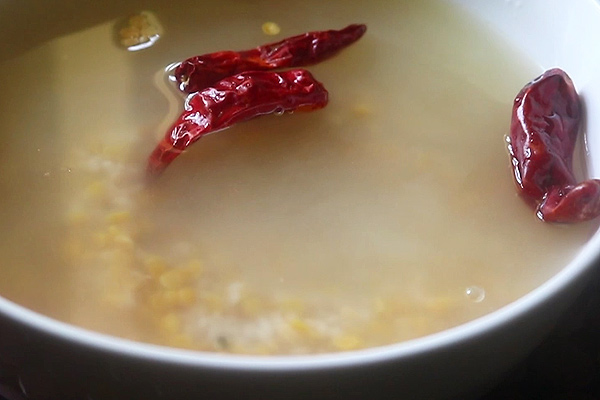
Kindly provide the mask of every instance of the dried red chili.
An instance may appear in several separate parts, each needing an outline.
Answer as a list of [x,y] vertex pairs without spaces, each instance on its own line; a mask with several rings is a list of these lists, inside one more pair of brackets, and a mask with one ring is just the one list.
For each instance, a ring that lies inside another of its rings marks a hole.
[[574,175],[572,165],[575,144],[581,129],[581,120],[582,114],[580,100],[572,81],[566,73],[559,69],[551,69],[524,87],[515,99],[513,107],[509,147],[514,169],[514,177],[521,194],[537,207],[537,215],[546,222],[574,222],[588,220],[600,215],[600,180],[591,179],[578,183]]
[[225,78],[215,84],[189,96],[185,103],[184,111],[152,153],[148,161],[147,170],[150,175],[158,175],[180,154],[188,147],[204,135],[226,128],[236,123],[248,120],[261,115],[290,111],[305,111],[323,108],[328,103],[328,91],[307,70],[297,69],[279,73],[259,71],[246,72]]
[[352,24],[339,31],[333,30],[310,32],[288,38],[278,42],[264,45],[250,50],[240,51],[222,51],[189,58],[178,65],[173,74],[181,90],[187,93],[192,93],[203,89],[226,77],[242,72],[254,70],[270,70],[279,68],[298,67],[314,64],[332,56],[344,48],[361,38],[366,31],[366,25],[360,24]]

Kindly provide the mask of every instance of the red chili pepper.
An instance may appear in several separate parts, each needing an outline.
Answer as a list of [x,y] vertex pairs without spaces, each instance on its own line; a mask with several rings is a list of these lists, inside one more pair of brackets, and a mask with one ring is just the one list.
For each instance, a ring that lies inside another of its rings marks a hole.
[[299,69],[279,73],[255,71],[238,74],[221,80],[213,86],[188,96],[184,107],[184,111],[152,153],[149,159],[147,168],[149,175],[158,175],[180,154],[189,146],[205,135],[228,127],[236,123],[248,120],[261,115],[289,111],[322,109],[328,102],[328,91],[306,70]]
[[559,69],[551,69],[524,87],[514,101],[511,126],[509,149],[514,169],[514,177],[521,194],[537,207],[537,214],[542,220],[550,222],[574,222],[588,220],[600,215],[600,180],[591,179],[578,184],[573,172],[572,163],[575,144],[581,128],[581,109],[580,100],[572,81],[566,73]]
[[596,179],[590,179],[576,185],[567,185],[563,187],[556,187],[551,189],[540,204],[538,208],[538,212],[541,218],[550,222],[577,222],[592,219],[600,215],[600,180]]
[[175,70],[173,74],[181,90],[187,93],[192,93],[203,89],[226,77],[242,72],[254,70],[270,70],[278,68],[298,67],[314,64],[332,56],[345,47],[360,39],[367,29],[365,24],[353,24],[339,31],[333,30],[310,32],[288,38],[278,42],[264,45],[250,50],[240,51],[222,51],[189,58],[181,63]]

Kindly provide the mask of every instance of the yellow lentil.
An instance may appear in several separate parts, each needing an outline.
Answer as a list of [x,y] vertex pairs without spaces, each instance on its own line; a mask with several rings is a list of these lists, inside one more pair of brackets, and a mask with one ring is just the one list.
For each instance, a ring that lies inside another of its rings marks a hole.
[[166,343],[170,346],[174,347],[187,349],[188,348],[194,348],[194,343],[192,339],[189,335],[180,333],[181,334],[170,335]]
[[246,295],[240,300],[239,304],[244,314],[249,317],[253,317],[258,315],[264,309],[264,305],[260,298],[250,295]]
[[183,306],[190,306],[194,304],[196,300],[196,292],[193,288],[189,287],[187,288],[183,288],[177,291],[178,305]]
[[303,334],[308,334],[312,332],[313,330],[309,324],[305,321],[299,318],[295,317],[296,318],[292,318],[289,322],[290,326],[297,332]]
[[448,297],[439,297],[426,301],[424,307],[429,311],[439,313],[443,313],[447,312],[456,306],[457,301],[455,299]]
[[134,242],[132,238],[128,235],[123,233],[115,236],[114,235],[113,239],[116,244],[124,246],[129,248],[133,248],[134,246]]
[[87,193],[94,198],[99,198],[105,195],[106,195],[106,186],[103,182],[99,181],[95,181],[88,185],[89,186],[85,189]]
[[179,298],[178,291],[174,290],[165,290],[160,292],[158,292],[162,294],[163,304],[164,302],[165,307],[171,308],[177,306],[179,303]]
[[333,339],[333,345],[338,349],[344,351],[350,350],[354,350],[360,348],[362,344],[362,340],[358,337],[354,335],[348,335],[344,335],[338,336]]
[[279,34],[281,30],[279,26],[279,25],[274,22],[264,22],[261,28],[264,34],[272,36],[275,35]]
[[130,212],[126,211],[120,211],[118,212],[114,212],[107,215],[106,219],[108,223],[113,224],[121,224],[130,220],[131,215]]
[[363,104],[356,104],[352,109],[353,114],[359,117],[365,117],[370,115],[373,113],[372,108],[367,105]]
[[154,255],[150,255],[145,258],[143,262],[144,267],[146,271],[150,274],[150,276],[156,279],[167,269],[167,265],[165,261],[162,257]]
[[176,314],[170,313],[163,317],[160,323],[160,326],[164,333],[169,334],[174,334],[179,333],[182,324],[180,319]]
[[193,277],[198,277],[203,271],[203,262],[198,259],[191,259],[184,268],[191,273]]
[[168,289],[177,289],[187,285],[190,278],[188,271],[178,268],[173,268],[162,273],[159,278],[159,281],[162,286]]

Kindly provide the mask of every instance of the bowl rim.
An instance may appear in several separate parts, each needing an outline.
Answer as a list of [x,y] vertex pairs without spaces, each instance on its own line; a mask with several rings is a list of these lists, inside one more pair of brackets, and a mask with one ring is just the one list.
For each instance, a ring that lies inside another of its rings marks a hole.
[[449,329],[421,337],[392,344],[352,351],[302,355],[249,355],[227,354],[181,349],[140,342],[100,333],[59,321],[26,308],[0,296],[0,314],[19,323],[80,346],[141,360],[220,370],[246,370],[271,372],[275,371],[286,372],[308,370],[341,368],[404,359],[452,347],[497,330],[542,306],[549,298],[577,282],[587,270],[593,268],[595,263],[600,257],[600,231],[597,231],[567,266],[536,288],[511,303],[480,317]]

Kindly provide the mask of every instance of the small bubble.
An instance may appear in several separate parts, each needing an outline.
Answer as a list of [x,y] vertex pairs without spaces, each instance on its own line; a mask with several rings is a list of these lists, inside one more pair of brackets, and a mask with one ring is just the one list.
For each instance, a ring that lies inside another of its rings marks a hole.
[[274,115],[279,116],[283,115],[285,112],[286,111],[282,108],[279,108],[274,111]]
[[485,290],[477,286],[471,286],[466,288],[465,293],[466,297],[470,300],[476,303],[482,302],[485,298]]
[[45,177],[49,177],[51,174],[51,172],[49,171],[46,172],[42,175]]

